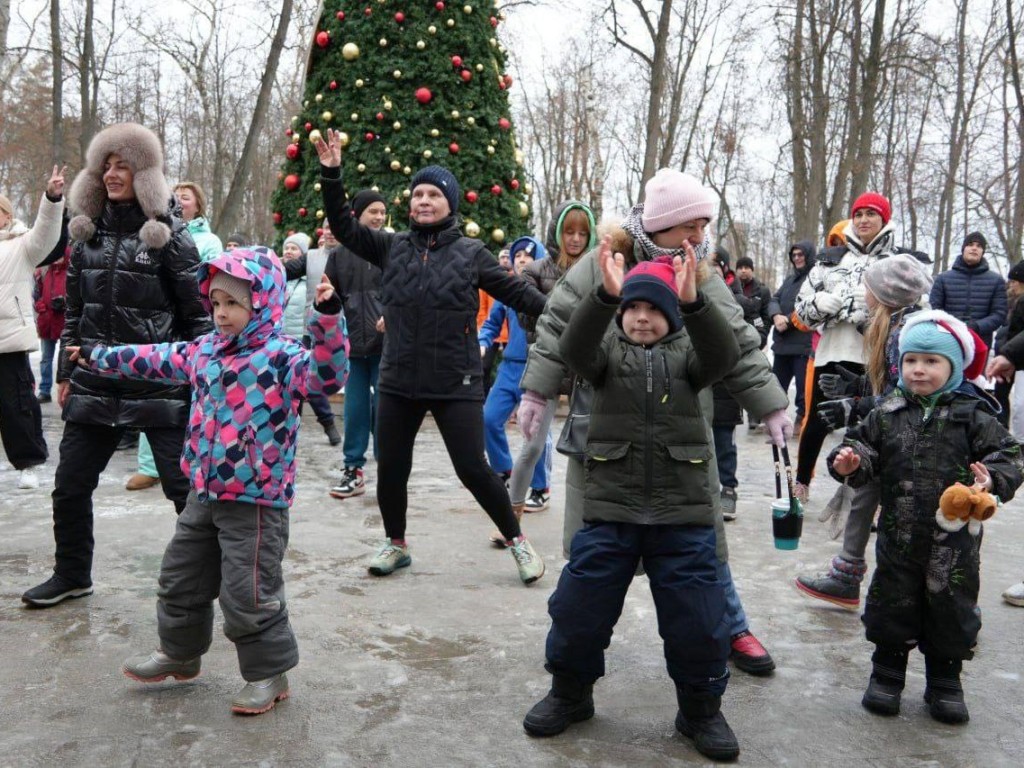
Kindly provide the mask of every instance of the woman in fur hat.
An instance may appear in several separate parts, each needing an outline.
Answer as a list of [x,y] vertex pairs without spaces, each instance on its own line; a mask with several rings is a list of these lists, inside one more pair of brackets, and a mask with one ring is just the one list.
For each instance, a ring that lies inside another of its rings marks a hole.
[[[139,124],[112,125],[95,135],[86,153],[85,166],[70,188],[69,205],[75,214],[68,227],[74,242],[66,289],[67,308],[61,346],[147,344],[191,339],[212,329],[211,319],[201,303],[196,276],[200,257],[183,221],[174,216],[172,194],[163,174],[163,151],[157,136]],[[54,534],[56,546],[54,575],[23,594],[22,601],[39,608],[92,593],[93,518],[92,492],[127,427],[140,428],[149,438],[165,495],[180,513],[190,486],[179,465],[191,395],[187,386],[111,379],[76,366],[62,353],[58,375],[58,400],[65,423],[53,495]]]
[[[706,231],[715,212],[715,196],[693,176],[671,169],[662,169],[646,184],[645,203],[635,205],[626,220],[612,231],[611,250],[625,255],[627,267],[663,255],[682,255],[684,239],[694,247],[698,261],[698,282],[708,298],[720,306],[731,323],[741,349],[740,361],[722,381],[743,407],[761,419],[774,440],[782,444],[793,427],[785,413],[788,401],[760,348],[761,336],[747,323],[730,287],[709,267],[710,239]],[[525,390],[517,419],[527,440],[532,436],[546,409],[546,399],[555,396],[567,369],[558,344],[574,308],[603,281],[594,249],[582,257],[554,288],[537,323],[537,338],[530,350],[521,385]],[[770,655],[751,632],[725,560],[726,548],[719,495],[714,494],[718,544],[723,563],[719,577],[726,589],[733,663],[743,670],[755,675],[770,675],[775,665]],[[573,537],[583,524],[584,458],[576,456],[567,462],[563,549],[568,555]],[[710,389],[701,392],[703,414],[712,413]],[[718,488],[717,468],[713,466],[709,481]]]
[[60,239],[63,207],[64,170],[54,166],[33,227],[29,229],[13,217],[13,207],[7,198],[0,194],[0,392],[0,436],[9,461],[20,473],[19,488],[31,489],[39,486],[32,468],[46,462],[48,452],[42,430],[40,405],[36,398],[28,354],[39,347],[32,315],[33,270],[46,259]]

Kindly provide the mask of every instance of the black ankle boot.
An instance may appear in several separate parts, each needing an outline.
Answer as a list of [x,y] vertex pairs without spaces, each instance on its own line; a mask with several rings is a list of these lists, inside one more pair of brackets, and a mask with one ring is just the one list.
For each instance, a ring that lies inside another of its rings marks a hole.
[[677,687],[677,697],[679,708],[675,722],[676,729],[684,736],[692,740],[698,752],[716,761],[731,761],[737,758],[740,750],[736,736],[720,711],[721,697],[684,691]]
[[594,707],[592,695],[592,684],[584,685],[569,677],[561,675],[554,675],[551,689],[545,698],[533,706],[524,719],[523,726],[527,733],[533,736],[551,736],[563,732],[573,723],[590,719],[594,714]]
[[868,686],[862,699],[862,706],[874,713],[889,716],[898,714],[900,710],[901,696],[904,686],[908,653],[906,651],[889,649],[878,647],[872,657],[873,669]]
[[923,699],[928,703],[930,716],[937,721],[949,724],[961,724],[969,721],[969,713],[964,700],[964,696],[960,680],[960,673],[962,669],[962,661],[958,659],[937,659],[926,656],[926,687]]

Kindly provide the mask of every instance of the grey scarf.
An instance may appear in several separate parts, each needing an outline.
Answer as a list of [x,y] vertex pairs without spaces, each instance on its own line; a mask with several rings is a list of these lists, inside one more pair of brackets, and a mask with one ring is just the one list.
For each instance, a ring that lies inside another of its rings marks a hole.
[[[644,208],[643,203],[639,203],[632,208],[622,226],[625,231],[632,236],[635,242],[640,246],[645,260],[650,260],[663,255],[672,258],[678,256],[685,258],[685,250],[681,248],[675,249],[667,249],[656,245],[642,226],[642,215]],[[706,233],[703,242],[693,248],[698,262],[707,257],[710,250],[710,238]]]

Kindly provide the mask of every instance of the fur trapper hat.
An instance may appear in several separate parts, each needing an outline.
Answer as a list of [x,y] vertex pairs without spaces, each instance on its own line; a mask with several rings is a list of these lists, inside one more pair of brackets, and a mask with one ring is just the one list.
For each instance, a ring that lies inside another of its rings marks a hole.
[[76,215],[69,222],[69,231],[73,239],[85,241],[92,238],[96,229],[94,221],[100,216],[107,201],[107,193],[102,179],[105,161],[112,154],[118,154],[127,162],[133,173],[133,189],[137,203],[148,218],[138,234],[148,248],[159,249],[164,247],[172,237],[170,227],[159,218],[165,218],[172,192],[163,174],[163,152],[159,139],[153,132],[141,125],[133,123],[123,123],[109,126],[94,136],[87,149],[85,166],[72,183],[68,197],[69,206]]

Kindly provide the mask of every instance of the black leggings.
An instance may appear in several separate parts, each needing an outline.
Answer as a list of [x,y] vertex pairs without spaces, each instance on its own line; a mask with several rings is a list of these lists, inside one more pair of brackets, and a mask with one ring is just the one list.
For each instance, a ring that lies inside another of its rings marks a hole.
[[40,406],[35,394],[35,383],[30,366],[28,353],[23,351],[0,354],[0,424],[0,437],[8,459],[15,469],[23,470],[43,464],[48,459],[48,449],[43,435]]
[[472,494],[508,541],[520,535],[520,526],[512,510],[508,493],[501,479],[487,463],[484,452],[482,402],[472,400],[412,399],[381,392],[378,396],[377,433],[379,448],[377,463],[377,497],[387,536],[392,539],[404,539],[408,498],[407,486],[412,467],[413,447],[417,433],[427,412],[432,413],[460,481]]
[[817,415],[817,406],[826,400],[820,388],[819,379],[822,374],[835,373],[837,365],[841,365],[848,370],[860,374],[864,372],[864,365],[844,361],[840,363],[828,363],[814,369],[812,390],[807,398],[805,423],[800,435],[796,481],[806,485],[810,484],[823,443],[830,431]]

